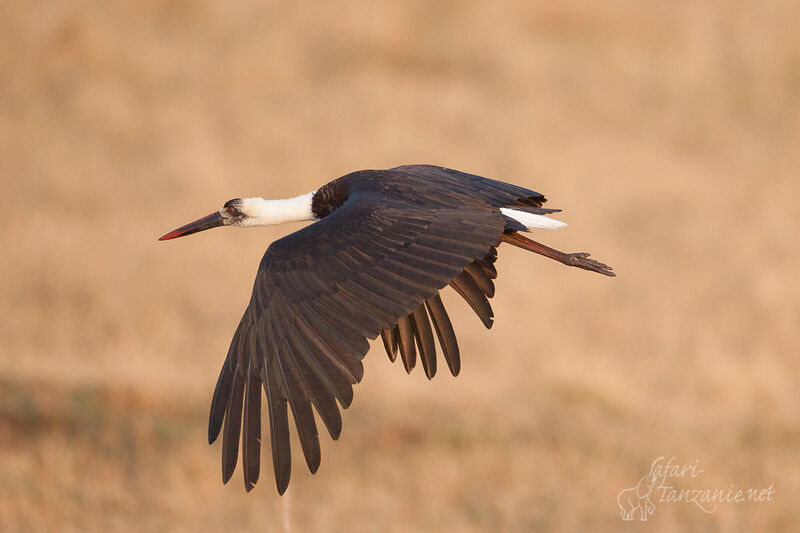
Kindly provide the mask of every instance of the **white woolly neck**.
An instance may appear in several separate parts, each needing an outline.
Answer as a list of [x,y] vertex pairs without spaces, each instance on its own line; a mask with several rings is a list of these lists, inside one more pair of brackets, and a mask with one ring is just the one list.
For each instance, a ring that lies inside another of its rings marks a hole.
[[312,210],[312,198],[315,191],[289,199],[267,200],[259,197],[247,198],[242,198],[239,210],[246,215],[240,225],[244,227],[274,225],[288,222],[307,221],[315,219]]

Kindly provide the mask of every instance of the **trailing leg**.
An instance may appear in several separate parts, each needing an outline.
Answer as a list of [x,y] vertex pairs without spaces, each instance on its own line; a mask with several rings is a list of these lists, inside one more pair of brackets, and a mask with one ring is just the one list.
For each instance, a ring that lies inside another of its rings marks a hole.
[[589,258],[590,253],[565,253],[536,242],[529,239],[515,232],[510,233],[504,233],[501,238],[501,241],[539,254],[557,261],[568,266],[572,266],[606,275],[612,277],[616,276],[611,267],[595,260]]

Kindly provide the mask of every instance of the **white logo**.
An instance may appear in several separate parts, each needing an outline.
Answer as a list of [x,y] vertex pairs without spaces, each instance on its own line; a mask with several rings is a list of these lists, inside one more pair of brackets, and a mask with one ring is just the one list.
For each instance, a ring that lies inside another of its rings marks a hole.
[[624,520],[633,520],[635,514],[638,509],[640,520],[646,521],[648,516],[653,514],[655,510],[655,505],[650,497],[657,479],[652,473],[641,479],[636,486],[622,490],[618,495],[617,501],[621,511],[621,518]]
[[620,517],[624,520],[633,520],[636,515],[641,521],[645,521],[655,513],[656,503],[686,503],[693,504],[705,513],[715,513],[720,503],[771,502],[775,491],[773,484],[765,488],[737,488],[733,483],[724,489],[683,488],[684,485],[699,477],[705,470],[700,468],[698,459],[692,464],[679,464],[675,457],[666,458],[662,456],[653,461],[648,474],[642,478],[636,486],[624,489],[619,492],[617,500],[620,510]]

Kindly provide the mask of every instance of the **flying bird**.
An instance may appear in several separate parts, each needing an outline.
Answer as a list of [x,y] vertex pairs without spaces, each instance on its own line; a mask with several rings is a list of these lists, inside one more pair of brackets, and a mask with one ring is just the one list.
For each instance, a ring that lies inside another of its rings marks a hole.
[[173,239],[220,226],[253,227],[296,221],[315,222],[270,244],[259,265],[251,299],[235,332],[217,382],[210,409],[208,437],[212,444],[222,432],[222,483],[229,481],[237,465],[240,441],[245,488],[249,492],[259,479],[260,463],[262,388],[267,404],[273,467],[278,492],[283,495],[290,480],[291,460],[288,411],[290,407],[305,460],[312,474],[318,470],[321,454],[314,409],[334,441],[343,427],[340,411],[351,404],[354,386],[363,376],[362,360],[369,348],[368,340],[381,336],[388,358],[394,362],[399,355],[406,372],[412,372],[418,356],[429,380],[437,373],[436,338],[449,371],[456,376],[462,364],[454,328],[438,293],[449,285],[465,300],[487,328],[492,327],[493,315],[489,300],[495,293],[497,247],[504,242],[569,265],[614,277],[611,267],[589,258],[589,253],[564,253],[534,241],[522,234],[531,230],[560,228],[567,225],[547,216],[560,210],[544,208],[544,195],[522,187],[442,167],[429,165],[408,165],[386,170],[362,170],[337,178],[313,192],[289,199],[236,198],[226,202],[220,210],[163,235],[159,240]]

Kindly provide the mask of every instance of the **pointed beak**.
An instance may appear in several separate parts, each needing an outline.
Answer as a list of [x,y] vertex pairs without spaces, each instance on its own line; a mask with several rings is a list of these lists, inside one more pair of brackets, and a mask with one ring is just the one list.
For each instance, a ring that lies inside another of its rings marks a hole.
[[188,235],[216,227],[224,225],[224,220],[222,216],[219,212],[215,212],[195,221],[178,228],[160,237],[159,241],[168,240]]

